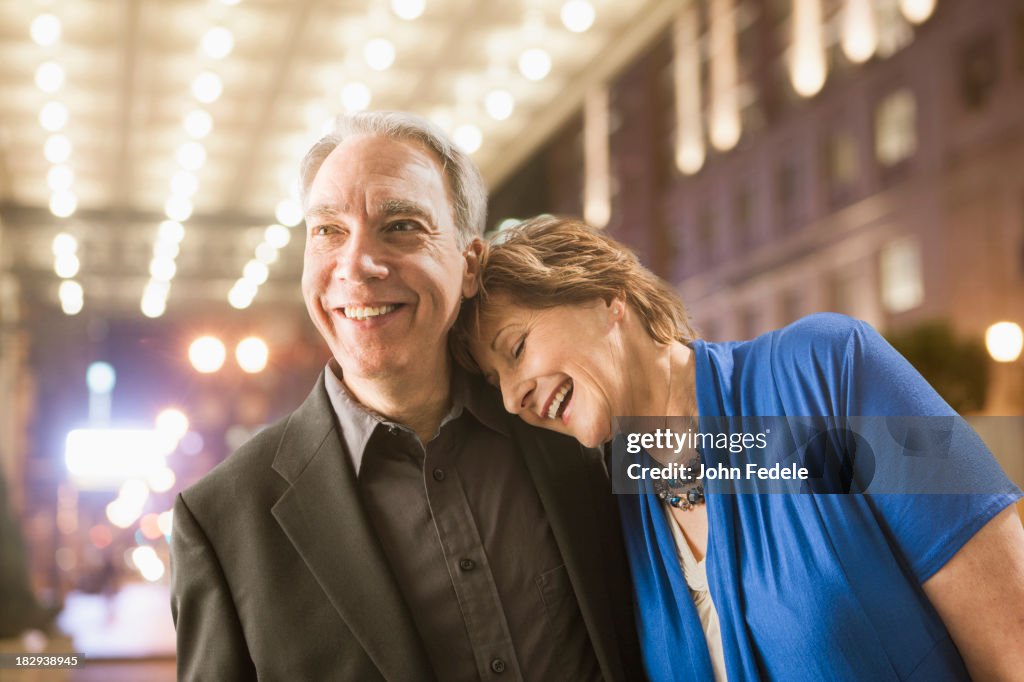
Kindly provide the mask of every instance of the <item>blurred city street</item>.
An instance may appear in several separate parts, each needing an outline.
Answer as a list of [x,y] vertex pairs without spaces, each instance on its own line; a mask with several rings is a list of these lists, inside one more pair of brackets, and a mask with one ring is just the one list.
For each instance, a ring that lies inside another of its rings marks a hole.
[[1024,5],[1018,0],[427,0],[25,0],[0,2],[0,317],[0,653],[80,653],[88,663],[72,671],[0,669],[0,682],[60,680],[147,682],[174,679],[175,635],[169,607],[174,500],[261,431],[292,413],[320,380],[330,355],[301,298],[307,230],[298,179],[300,160],[341,112],[405,109],[429,119],[478,165],[488,189],[486,240],[538,213],[578,216],[617,239],[679,293],[699,337],[712,341],[751,339],[817,312],[832,311],[865,321],[882,334],[960,415],[995,420],[978,425],[1008,477],[1024,486],[1024,103]]

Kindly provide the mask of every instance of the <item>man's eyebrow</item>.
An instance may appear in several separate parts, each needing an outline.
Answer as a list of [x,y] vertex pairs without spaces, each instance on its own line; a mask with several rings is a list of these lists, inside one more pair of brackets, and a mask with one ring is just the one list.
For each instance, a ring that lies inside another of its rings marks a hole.
[[396,199],[384,199],[378,206],[378,210],[381,215],[385,217],[403,216],[420,218],[428,223],[432,226],[436,224],[436,220],[430,211],[423,206],[415,202],[403,199],[394,198]]
[[305,216],[307,220],[310,218],[332,218],[336,216],[336,210],[329,205],[325,204],[320,204],[312,207],[306,211]]

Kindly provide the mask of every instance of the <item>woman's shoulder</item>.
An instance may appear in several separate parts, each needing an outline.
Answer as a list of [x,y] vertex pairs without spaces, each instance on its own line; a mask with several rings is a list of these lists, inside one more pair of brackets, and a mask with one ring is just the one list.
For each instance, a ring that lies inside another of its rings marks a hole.
[[830,312],[810,314],[769,334],[775,336],[775,345],[810,345],[821,346],[829,344],[843,345],[849,342],[851,337],[871,327],[864,322],[843,314]]
[[839,366],[856,354],[881,342],[881,336],[866,322],[839,313],[814,313],[763,336],[764,350],[770,353],[773,360],[782,363],[813,361],[817,364],[825,363]]

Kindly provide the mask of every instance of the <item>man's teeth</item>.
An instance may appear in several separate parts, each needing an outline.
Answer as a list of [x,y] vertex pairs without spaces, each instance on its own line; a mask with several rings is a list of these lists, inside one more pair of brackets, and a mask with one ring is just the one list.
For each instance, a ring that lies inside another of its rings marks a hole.
[[344,313],[347,319],[351,319],[362,320],[386,314],[391,312],[397,308],[397,305],[392,304],[378,307],[344,307]]
[[547,418],[552,419],[556,418],[557,415],[562,403],[572,386],[572,381],[569,380],[558,390],[548,409]]

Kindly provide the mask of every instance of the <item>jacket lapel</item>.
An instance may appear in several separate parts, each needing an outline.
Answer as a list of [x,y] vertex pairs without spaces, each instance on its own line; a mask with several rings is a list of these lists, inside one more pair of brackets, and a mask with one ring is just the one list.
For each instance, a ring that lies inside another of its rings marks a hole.
[[[623,679],[623,671],[608,593],[617,586],[610,585],[604,569],[605,561],[598,532],[618,532],[618,527],[602,529],[597,520],[602,517],[592,513],[596,504],[605,501],[600,497],[609,495],[609,488],[597,486],[593,469],[598,463],[588,465],[582,448],[574,441],[567,439],[559,443],[559,436],[544,435],[514,417],[508,420],[515,440],[531,474],[562,556],[604,677],[609,680]],[[562,445],[553,452],[555,444]]]
[[354,471],[342,447],[322,374],[312,394],[291,417],[284,433],[273,468],[292,485],[272,508],[272,513],[348,627],[385,678],[389,680],[423,680],[432,668],[360,499]]

